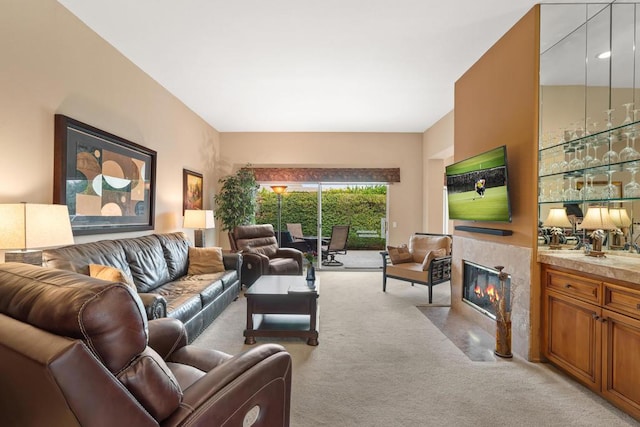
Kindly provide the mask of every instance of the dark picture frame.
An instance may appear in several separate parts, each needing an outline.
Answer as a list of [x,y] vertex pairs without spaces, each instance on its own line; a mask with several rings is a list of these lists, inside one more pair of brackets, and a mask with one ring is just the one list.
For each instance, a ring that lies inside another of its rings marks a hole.
[[69,209],[73,235],[82,235],[149,230],[154,229],[155,193],[157,154],[155,151],[71,118],[57,113],[55,117],[54,152],[54,186],[53,202],[57,204],[66,204]]
[[185,210],[200,210],[204,209],[203,192],[203,175],[200,173],[185,169],[183,169],[183,215]]

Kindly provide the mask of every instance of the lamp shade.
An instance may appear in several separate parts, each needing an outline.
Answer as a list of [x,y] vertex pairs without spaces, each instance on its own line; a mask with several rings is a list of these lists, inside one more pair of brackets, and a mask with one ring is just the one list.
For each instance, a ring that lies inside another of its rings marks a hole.
[[66,245],[74,243],[67,205],[18,203],[16,204],[0,204],[0,249],[17,250],[23,250]]
[[594,206],[588,208],[587,212],[582,222],[578,227],[579,229],[594,230],[613,230],[617,228],[610,216],[607,207],[599,206]]
[[278,194],[282,194],[286,191],[287,187],[286,185],[273,185],[271,187],[274,193]]
[[552,227],[562,227],[566,228],[573,227],[569,220],[565,208],[551,208],[547,217],[543,223],[543,226]]
[[609,214],[613,223],[619,228],[625,228],[631,226],[632,222],[625,208],[609,208]]
[[184,217],[183,228],[202,229],[208,229],[215,228],[215,223],[214,214],[212,210],[185,210]]

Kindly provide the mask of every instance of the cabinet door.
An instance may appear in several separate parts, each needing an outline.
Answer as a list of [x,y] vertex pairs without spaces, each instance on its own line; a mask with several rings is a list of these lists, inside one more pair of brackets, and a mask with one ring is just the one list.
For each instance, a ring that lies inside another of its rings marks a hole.
[[640,356],[640,321],[608,310],[603,310],[603,375],[602,392],[605,397],[637,418],[640,418]]
[[547,358],[558,366],[565,370],[594,391],[600,391],[601,353],[601,327],[599,321],[601,310],[598,306],[574,299],[562,294],[547,290],[545,301],[544,351]]

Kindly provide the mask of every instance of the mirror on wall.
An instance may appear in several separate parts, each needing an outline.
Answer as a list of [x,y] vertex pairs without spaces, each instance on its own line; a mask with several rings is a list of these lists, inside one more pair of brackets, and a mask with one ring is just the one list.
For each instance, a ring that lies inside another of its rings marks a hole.
[[590,207],[607,206],[616,223],[616,230],[608,231],[607,248],[639,253],[640,227],[640,112],[640,54],[635,47],[640,44],[640,4],[631,3],[611,4],[541,4],[540,44],[539,201],[539,243],[547,246],[550,242],[550,214],[553,208],[566,208],[570,225],[565,225],[562,239],[568,244],[588,241],[586,232],[579,229],[582,219]]

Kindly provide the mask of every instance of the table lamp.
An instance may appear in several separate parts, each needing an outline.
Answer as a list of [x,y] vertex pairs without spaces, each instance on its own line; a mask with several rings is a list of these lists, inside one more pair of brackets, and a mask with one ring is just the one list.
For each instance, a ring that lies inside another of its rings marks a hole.
[[15,204],[0,204],[0,249],[8,250],[5,254],[5,262],[18,262],[42,266],[42,253],[41,248],[66,245],[74,243],[67,205],[38,204],[26,203],[17,203]]
[[[613,242],[612,246],[619,247],[617,248],[624,247],[626,241],[626,237],[630,226],[632,222],[625,208],[609,208],[609,214],[613,223],[620,229],[622,234],[613,233]],[[625,240],[621,242],[621,238]]]
[[194,229],[194,243],[196,247],[205,247],[205,237],[204,230],[215,228],[215,222],[213,210],[185,210],[184,216],[183,227]]
[[[551,234],[551,241],[549,247],[551,249],[559,249],[562,247],[559,243],[559,236],[562,232],[561,228],[570,228],[573,226],[569,220],[566,212],[566,208],[551,208],[548,215],[546,219],[543,223],[543,226],[548,227],[552,227]],[[554,228],[559,228],[556,230],[552,229]]]
[[600,257],[605,255],[602,249],[602,241],[605,235],[603,230],[615,230],[616,226],[609,215],[608,208],[603,206],[593,206],[588,208],[587,212],[582,222],[578,227],[579,229],[592,230],[594,231],[591,235],[593,247],[591,251],[586,255]]

